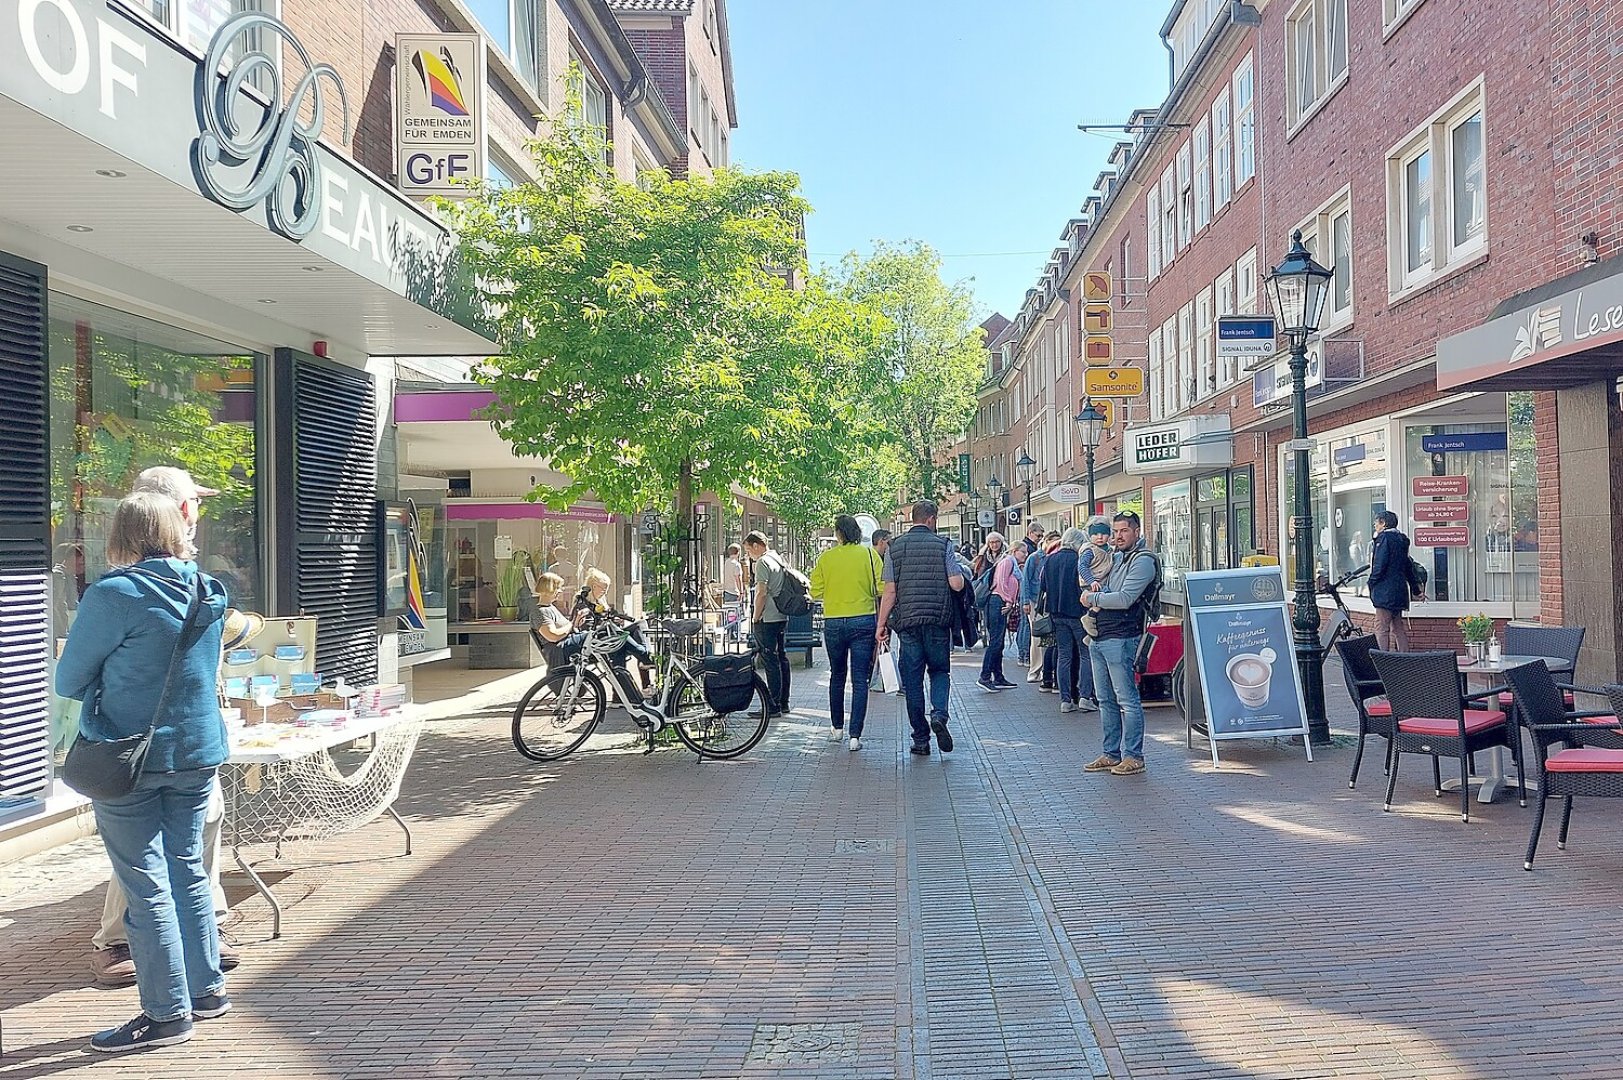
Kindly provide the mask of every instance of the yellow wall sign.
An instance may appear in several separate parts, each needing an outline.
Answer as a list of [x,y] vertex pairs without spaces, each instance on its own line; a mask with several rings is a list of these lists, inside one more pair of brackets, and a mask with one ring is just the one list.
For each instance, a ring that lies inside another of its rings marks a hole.
[[1113,290],[1111,274],[1105,271],[1092,271],[1084,273],[1082,287],[1084,303],[1109,303]]
[[1084,356],[1086,364],[1090,366],[1109,366],[1114,362],[1113,339],[1108,335],[1088,335],[1084,340]]
[[1133,397],[1144,393],[1144,370],[1134,367],[1111,367],[1107,368],[1088,368],[1084,373],[1084,392],[1091,397]]
[[1084,306],[1083,317],[1083,329],[1086,334],[1109,334],[1112,329],[1112,309],[1108,303],[1089,303]]

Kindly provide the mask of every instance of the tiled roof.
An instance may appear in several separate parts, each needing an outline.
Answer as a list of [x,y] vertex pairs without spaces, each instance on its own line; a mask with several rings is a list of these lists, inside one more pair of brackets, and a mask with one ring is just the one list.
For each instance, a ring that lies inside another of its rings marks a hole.
[[630,13],[663,13],[687,15],[691,13],[694,0],[607,0],[608,6],[617,12]]

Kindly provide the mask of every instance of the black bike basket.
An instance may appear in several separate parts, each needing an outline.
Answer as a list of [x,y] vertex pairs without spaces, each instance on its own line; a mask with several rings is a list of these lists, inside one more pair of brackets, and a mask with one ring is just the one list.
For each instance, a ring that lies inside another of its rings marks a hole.
[[706,704],[717,713],[723,715],[741,711],[749,705],[754,693],[756,675],[752,655],[729,654],[704,657],[702,661],[702,688]]

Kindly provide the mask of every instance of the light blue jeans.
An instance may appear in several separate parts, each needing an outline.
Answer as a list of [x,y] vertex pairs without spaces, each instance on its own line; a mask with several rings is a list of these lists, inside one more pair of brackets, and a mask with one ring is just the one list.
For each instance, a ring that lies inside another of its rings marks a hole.
[[1092,642],[1089,649],[1097,703],[1101,713],[1104,754],[1115,758],[1129,757],[1143,760],[1144,713],[1133,666],[1140,639],[1140,637],[1099,639]]
[[153,1020],[168,1021],[190,1016],[193,999],[224,992],[225,982],[220,966],[212,889],[202,862],[203,833],[215,768],[165,773],[145,772],[130,796],[93,802],[97,823],[116,876],[127,898],[126,928],[143,1012]]

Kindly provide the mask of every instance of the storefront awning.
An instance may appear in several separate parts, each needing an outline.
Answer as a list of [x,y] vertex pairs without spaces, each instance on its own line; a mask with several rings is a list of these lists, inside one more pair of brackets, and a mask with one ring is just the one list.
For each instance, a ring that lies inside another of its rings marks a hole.
[[1555,390],[1623,376],[1623,259],[1612,259],[1583,269],[1541,287],[1510,298],[1499,305],[1485,324],[1441,340],[1437,349],[1436,382],[1439,390]]
[[[0,140],[11,151],[0,157],[0,241],[6,249],[98,286],[107,262],[151,282],[154,295],[178,288],[257,318],[266,318],[372,355],[489,355],[496,345],[474,330],[467,299],[451,280],[449,236],[434,218],[337,152],[300,139],[294,110],[271,109],[245,89],[230,97],[221,78],[201,79],[199,59],[118,7],[84,0],[0,1]],[[306,75],[286,28],[273,21],[255,30],[284,60],[284,85],[293,86]],[[321,78],[303,99],[306,112],[317,98],[331,114],[341,110],[333,83]],[[239,161],[217,141],[245,140],[269,128],[264,144]],[[351,99],[350,121],[357,121],[360,101]]]

